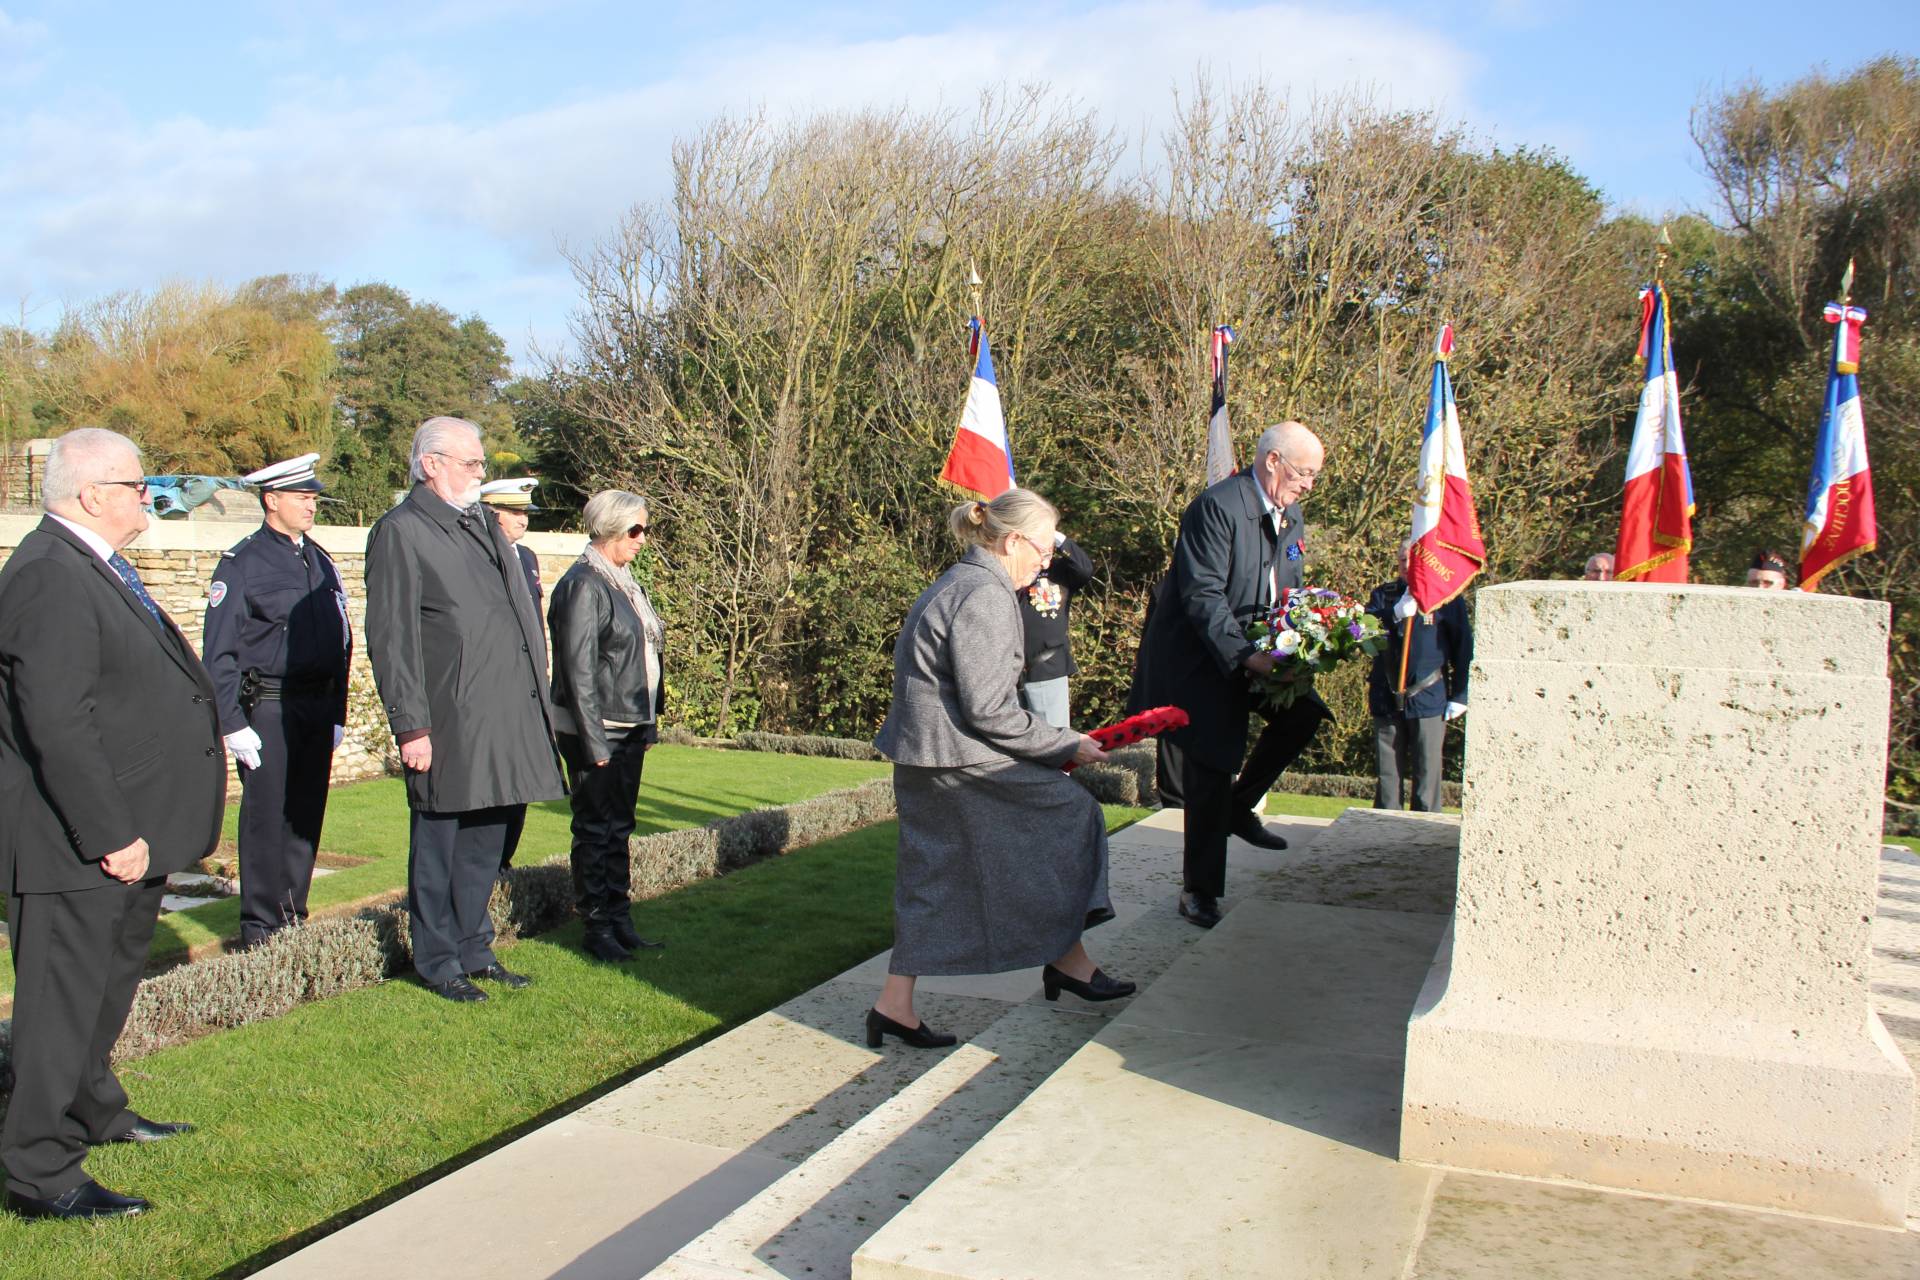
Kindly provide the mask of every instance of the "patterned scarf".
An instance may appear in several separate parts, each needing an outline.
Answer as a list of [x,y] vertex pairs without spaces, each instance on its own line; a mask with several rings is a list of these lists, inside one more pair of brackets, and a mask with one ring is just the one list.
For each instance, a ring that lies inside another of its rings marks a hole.
[[644,589],[628,570],[615,565],[590,542],[579,559],[624,596],[640,619],[646,642],[645,660],[649,707],[657,702],[660,678],[659,656],[663,641],[663,626]]

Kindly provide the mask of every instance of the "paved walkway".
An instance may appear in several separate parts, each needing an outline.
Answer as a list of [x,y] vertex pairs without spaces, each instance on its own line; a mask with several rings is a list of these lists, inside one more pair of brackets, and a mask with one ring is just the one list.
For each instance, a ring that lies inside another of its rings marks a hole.
[[[1281,820],[1294,849],[1278,855],[1233,843],[1227,921],[1209,935],[1178,919],[1179,813],[1160,813],[1114,837],[1113,882],[1119,918],[1088,937],[1107,970],[1142,982],[1142,995],[1106,1006],[1040,999],[1038,971],[922,983],[922,1013],[962,1038],[951,1052],[865,1049],[860,1022],[887,967],[883,954],[264,1271],[275,1279],[383,1276],[692,1280],[1053,1276],[1126,1277],[1652,1277],[1920,1277],[1920,1235],[1399,1164],[1396,1158],[1403,1027],[1452,903],[1457,819],[1353,811],[1330,833],[1322,820]],[[1875,997],[1910,1057],[1920,1054],[1920,856],[1889,850],[1876,933]]]
[[[1068,996],[1045,1002],[1037,969],[986,977],[923,980],[917,1005],[929,1023],[960,1035],[960,1047],[944,1052],[865,1048],[863,1017],[886,973],[885,953],[262,1271],[274,1280],[334,1280],[402,1274],[481,1280],[563,1277],[567,1280],[633,1280],[668,1262],[660,1276],[848,1276],[852,1253],[1130,1002],[1090,1005]],[[1178,918],[1179,814],[1167,811],[1114,835],[1111,887],[1118,918],[1088,934],[1088,945],[1108,972],[1148,985],[1205,933]],[[1274,873],[1290,855],[1260,851],[1235,840],[1230,865],[1246,881]],[[1299,847],[1329,824],[1320,819],[1282,819],[1274,825]]]

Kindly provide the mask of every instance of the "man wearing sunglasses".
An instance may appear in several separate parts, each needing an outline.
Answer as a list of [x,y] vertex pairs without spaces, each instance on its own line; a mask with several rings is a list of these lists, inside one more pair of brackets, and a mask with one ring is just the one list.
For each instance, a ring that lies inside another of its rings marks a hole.
[[463,419],[436,416],[416,430],[411,453],[412,492],[370,529],[366,561],[368,656],[405,772],[410,811],[409,905],[413,959],[420,978],[436,995],[461,1003],[488,999],[473,978],[517,989],[530,981],[498,963],[487,904],[511,837],[524,819],[525,805],[565,795],[548,691],[546,639],[521,562],[480,499],[486,463],[478,428]]
[[43,480],[44,517],[0,570],[0,886],[4,886],[16,984],[12,1031],[14,1088],[0,1137],[8,1207],[24,1216],[62,1218],[126,1217],[148,1209],[147,1201],[103,1188],[82,1167],[88,1148],[108,1143],[149,1143],[175,1137],[191,1126],[150,1121],[134,1112],[109,1063],[146,961],[168,875],[212,853],[220,831],[225,799],[224,763],[211,683],[198,658],[122,552],[148,527],[141,459],[135,443],[119,433],[84,427],[54,441]]

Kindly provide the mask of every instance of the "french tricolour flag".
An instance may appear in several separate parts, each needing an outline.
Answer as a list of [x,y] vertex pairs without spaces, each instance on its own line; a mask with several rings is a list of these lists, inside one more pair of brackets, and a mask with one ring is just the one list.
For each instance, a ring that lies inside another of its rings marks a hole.
[[978,317],[970,318],[970,348],[975,364],[956,437],[941,473],[942,478],[989,500],[1015,485],[1010,445],[987,338]]
[[1422,614],[1431,612],[1460,594],[1485,563],[1486,554],[1467,476],[1464,449],[1448,367],[1453,341],[1452,327],[1443,324],[1436,344],[1428,411],[1425,419],[1412,519],[1412,547],[1407,584]]
[[1825,307],[1825,319],[1836,326],[1834,348],[1810,481],[1801,559],[1801,590],[1817,590],[1819,580],[1829,571],[1857,555],[1875,549],[1877,525],[1857,375],[1861,328],[1867,317],[1864,309],[1832,302]]
[[1639,358],[1644,362],[1644,378],[1627,465],[1622,517],[1615,557],[1617,579],[1682,583],[1687,580],[1694,501],[1682,430],[1677,376],[1673,366],[1669,328],[1669,306],[1663,285],[1658,282],[1641,292],[1642,312]]

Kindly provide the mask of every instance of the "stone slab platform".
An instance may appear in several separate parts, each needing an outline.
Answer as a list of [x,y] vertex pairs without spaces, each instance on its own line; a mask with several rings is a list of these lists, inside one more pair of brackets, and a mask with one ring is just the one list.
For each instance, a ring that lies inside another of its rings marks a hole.
[[[1351,811],[1288,866],[1262,878],[1254,894],[856,1253],[852,1274],[862,1280],[1094,1277],[1354,1277],[1513,1280],[1681,1280],[1852,1280],[1856,1277],[1920,1277],[1920,1234],[1740,1208],[1418,1166],[1397,1159],[1405,1025],[1451,908],[1448,857],[1458,822],[1444,817]],[[1889,851],[1877,932],[1876,994],[1912,1001],[1906,1029],[1920,1034],[1920,859]],[[1357,906],[1324,905],[1353,889]]]

